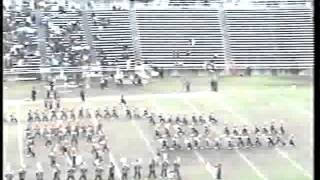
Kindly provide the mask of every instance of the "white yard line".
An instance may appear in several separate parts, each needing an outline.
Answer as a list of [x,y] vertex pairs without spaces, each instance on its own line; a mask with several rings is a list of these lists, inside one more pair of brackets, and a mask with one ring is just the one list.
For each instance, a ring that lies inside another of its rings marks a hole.
[[[206,161],[202,155],[197,151],[193,151],[197,158],[200,163],[202,164],[212,177],[214,179],[216,179],[216,175],[215,174],[212,170],[212,166],[213,167],[210,163],[211,162]],[[155,101],[149,99],[153,104],[157,111],[159,111],[163,112],[164,111],[160,108],[161,107],[157,105]]]
[[135,127],[139,133],[141,140],[142,138],[145,143],[148,149],[152,154],[155,159],[156,155],[156,154],[151,145],[150,141],[147,139],[139,125],[138,125],[134,119],[131,120],[131,121],[133,125],[134,127],[135,125]]
[[246,160],[246,162],[257,174],[261,179],[267,180],[266,176],[260,172],[257,168],[246,156],[239,152],[238,148],[236,151],[245,162]]
[[[243,122],[241,123],[247,124],[253,126],[253,125],[247,118],[243,117],[237,113],[234,112],[231,108],[226,106],[224,103],[224,99],[223,99],[219,96],[223,96],[222,92],[221,94],[220,92],[218,96],[218,94],[215,94],[215,97],[219,98],[220,100],[218,104],[221,106],[231,114],[235,117],[239,118],[237,119]],[[310,178],[312,178],[312,175],[305,170],[301,165],[291,158],[289,157],[290,156],[278,148],[276,147],[275,149],[281,156],[282,157],[288,160],[290,163],[292,165],[297,169],[301,171],[304,175]]]
[[120,180],[121,176],[121,172],[114,157],[114,156],[110,150],[109,151],[109,158],[112,163],[113,161],[113,163],[115,167],[115,173],[116,175]]
[[23,120],[23,115],[21,113],[21,104],[16,104],[15,107],[16,108],[17,116],[16,118],[18,119],[17,128],[16,127],[17,131],[18,145],[19,145],[18,150],[19,148],[20,164],[22,166],[26,165],[25,164],[24,159],[24,148],[23,141],[24,143],[23,139],[24,139],[23,133],[24,129],[23,131],[23,126],[21,122],[22,118]]
[[[247,163],[260,178],[264,180],[268,180],[268,178],[262,173],[261,172],[248,158],[237,149],[236,152],[238,153],[241,158],[242,159]],[[183,99],[185,104],[189,105],[193,110],[194,111],[198,113],[201,113],[199,109],[195,106],[187,99],[184,97]],[[217,133],[220,134],[222,133],[217,130],[213,130]]]
[[277,148],[276,147],[276,151],[280,154],[281,154],[281,156],[287,159],[294,167],[302,172],[305,176],[310,178],[311,179],[312,179],[312,175],[308,172],[299,164],[295,161],[289,157],[288,153],[284,152]]

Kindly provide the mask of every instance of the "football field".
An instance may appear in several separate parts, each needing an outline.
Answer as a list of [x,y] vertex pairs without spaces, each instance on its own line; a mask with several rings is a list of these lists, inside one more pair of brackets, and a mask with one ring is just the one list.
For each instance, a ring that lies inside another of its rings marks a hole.
[[[289,134],[294,134],[297,146],[293,147],[288,146],[271,148],[267,147],[249,149],[227,150],[183,150],[169,153],[169,159],[181,158],[181,172],[183,180],[215,180],[215,164],[222,163],[223,180],[308,180],[313,178],[313,95],[311,83],[291,78],[261,77],[233,77],[221,79],[220,83],[219,92],[211,92],[206,85],[207,80],[193,80],[192,92],[186,93],[181,91],[181,84],[175,78],[156,82],[138,90],[131,94],[129,90],[122,90],[117,93],[106,94],[90,92],[86,102],[82,103],[77,96],[78,92],[62,99],[62,106],[68,108],[75,108],[86,107],[91,109],[118,106],[120,98],[120,93],[124,93],[129,107],[148,108],[151,112],[176,115],[208,114],[213,113],[220,122],[211,130],[217,135],[221,134],[225,124],[238,126],[247,125],[251,129],[256,125],[263,125],[272,121],[278,122],[282,121]],[[4,168],[9,164],[15,170],[19,169],[21,164],[26,164],[28,170],[36,170],[36,162],[41,161],[44,167],[46,180],[52,179],[52,174],[48,167],[48,150],[44,147],[43,142],[36,142],[36,158],[27,158],[24,154],[24,140],[23,136],[26,125],[26,116],[29,109],[43,109],[43,101],[39,99],[35,102],[26,101],[22,98],[10,98],[17,94],[22,97],[20,91],[28,91],[26,97],[30,91],[28,85],[21,86],[17,85],[9,85],[4,100],[4,113],[7,115],[14,112],[21,121],[17,124],[5,123],[3,127],[4,155]],[[109,139],[110,152],[106,158],[106,170],[108,161],[114,159],[117,163],[118,168],[120,168],[120,158],[125,157],[132,162],[137,158],[142,158],[144,165],[144,175],[147,175],[147,165],[150,159],[155,156],[158,143],[154,136],[153,126],[147,120],[141,119],[128,120],[123,115],[122,118],[103,121],[105,131]],[[92,156],[90,152],[91,146],[80,142],[80,151],[91,166]],[[35,180],[35,173],[28,171],[27,180]],[[67,166],[62,157],[57,159],[63,167]],[[65,170],[61,176],[64,180]],[[93,180],[93,174],[88,178]],[[165,89],[159,93],[159,89]],[[142,90],[146,93],[138,93]],[[90,174],[94,171],[89,169]]]

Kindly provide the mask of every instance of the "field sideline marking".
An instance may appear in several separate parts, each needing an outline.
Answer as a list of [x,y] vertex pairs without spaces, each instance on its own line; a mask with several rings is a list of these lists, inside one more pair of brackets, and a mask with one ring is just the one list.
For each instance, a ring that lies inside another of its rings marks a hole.
[[[237,149],[236,150],[236,151],[240,156],[254,171],[260,178],[264,180],[268,180],[268,178],[262,173],[261,172],[248,158]],[[183,99],[185,104],[189,105],[192,109],[198,113],[201,113],[197,107],[192,104],[189,100],[184,97]],[[219,134],[221,134],[220,131]],[[217,130],[216,132],[218,132]]]
[[[216,177],[214,173],[212,171],[211,167],[213,167],[210,162],[206,161],[208,162],[206,162],[204,157],[197,151],[193,151],[193,152],[196,156],[199,162],[204,165],[205,168],[209,173],[212,177],[214,179],[216,179]],[[151,100],[152,103],[156,109],[158,111],[163,110],[159,107],[161,106],[158,106],[154,100]]]
[[[8,135],[8,130],[7,125],[3,124],[3,133],[2,131],[3,135],[3,142],[4,140],[3,147],[3,163],[6,163],[7,165],[7,166],[11,163],[7,162],[7,151]],[[7,117],[6,118],[7,120]],[[3,169],[4,171],[4,168]]]
[[[308,172],[298,163],[292,159],[290,158],[288,154],[287,155],[277,147],[275,149],[281,156],[282,157],[288,160],[291,164],[292,165],[297,169],[301,171],[304,175],[312,179],[312,175]],[[219,104],[220,105],[226,110],[234,116],[238,118],[242,121],[242,123],[253,125],[248,119],[242,116],[237,113],[236,113],[230,108],[226,107],[222,98],[221,98],[216,94],[213,95],[221,100],[222,99]],[[221,95],[223,96],[222,93]]]

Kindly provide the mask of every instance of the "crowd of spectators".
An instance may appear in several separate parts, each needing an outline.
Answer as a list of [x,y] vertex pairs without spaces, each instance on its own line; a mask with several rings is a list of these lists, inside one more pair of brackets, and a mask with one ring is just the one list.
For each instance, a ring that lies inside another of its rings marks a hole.
[[4,64],[3,62],[5,68],[11,68],[15,65],[21,66],[28,65],[28,60],[40,58],[40,53],[37,48],[36,40],[38,33],[35,27],[36,25],[36,14],[32,10],[28,1],[24,1],[19,5],[10,4],[12,5],[4,5],[3,8],[3,50]]

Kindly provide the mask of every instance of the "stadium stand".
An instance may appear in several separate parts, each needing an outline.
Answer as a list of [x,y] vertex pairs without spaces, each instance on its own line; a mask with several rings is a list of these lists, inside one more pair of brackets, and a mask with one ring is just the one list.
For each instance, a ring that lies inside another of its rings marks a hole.
[[[28,46],[34,49],[31,53],[25,53],[22,58],[15,55],[8,56],[10,61],[5,60],[4,73],[16,72],[29,73],[34,71],[41,72],[40,67],[70,67],[65,71],[81,71],[81,66],[85,66],[90,64],[92,52],[91,45],[94,50],[94,59],[101,63],[90,65],[95,66],[103,65],[100,69],[112,68],[116,66],[125,67],[129,61],[132,68],[138,59],[154,66],[178,69],[203,69],[205,63],[214,59],[216,67],[223,69],[227,63],[231,62],[239,68],[250,66],[259,69],[268,69],[277,67],[279,69],[301,69],[313,67],[313,36],[312,9],[306,5],[307,1],[299,0],[286,1],[280,0],[269,0],[275,4],[265,6],[264,1],[259,1],[253,7],[240,6],[233,4],[213,7],[213,4],[220,1],[210,1],[212,7],[195,6],[204,2],[196,0],[188,0],[182,2],[194,4],[192,9],[186,8],[187,4],[176,7],[141,7],[128,10],[122,8],[110,10],[112,5],[108,4],[109,10],[104,10],[107,6],[102,3],[97,3],[92,9],[81,12],[78,8],[67,8],[63,10],[46,8],[41,11],[41,25],[39,26],[32,22],[30,28],[34,29],[36,33],[27,33],[27,38],[30,42]],[[22,11],[5,10],[3,26],[8,30],[6,22],[15,22],[22,27],[33,16]],[[4,32],[4,42],[10,42],[8,46],[3,46],[3,51],[8,53],[12,45],[21,45],[16,35],[8,31]],[[49,22],[48,30],[43,38],[38,37],[43,33],[38,29]],[[39,45],[46,40],[46,51],[44,55],[40,50],[45,46]],[[69,30],[76,21],[80,29],[76,30]],[[180,0],[169,0],[168,5],[175,3],[179,4]],[[37,14],[36,10],[31,10],[31,15]],[[249,1],[249,5],[254,5],[255,1]],[[139,57],[134,53],[139,51]],[[85,22],[83,13],[87,17]],[[137,40],[139,45],[135,45]]]
[[[93,11],[88,11],[89,19],[89,26],[90,26],[93,38],[93,46],[97,53],[97,60],[105,67],[117,65],[118,66],[125,66],[127,59],[134,61],[134,54],[133,49],[132,36],[130,28],[130,23],[129,14],[128,10],[111,11],[101,10],[97,10]],[[95,17],[91,17],[93,12]],[[96,23],[93,22],[96,21]]]
[[[84,64],[83,59],[83,53],[77,51],[82,48],[88,45],[85,38],[85,34],[83,29],[82,20],[82,16],[78,12],[70,11],[66,11],[63,13],[56,11],[51,11],[49,12],[44,12],[42,18],[49,18],[48,21],[52,23],[52,26],[49,26],[49,35],[48,39],[46,52],[47,56],[51,59],[55,59],[59,62],[53,63],[55,67],[56,66],[78,66]],[[70,25],[78,22],[79,28],[75,30],[71,30]],[[62,32],[57,33],[57,29]]]
[[[4,34],[6,38],[10,39],[10,43],[12,43],[12,47],[16,47],[20,49],[18,54],[11,56],[11,67],[15,69],[23,68],[38,69],[40,65],[40,55],[36,52],[38,44],[37,27],[35,23],[31,22],[31,14],[35,13],[30,11],[30,15],[24,12],[9,11],[4,12],[4,17],[9,17],[16,22],[14,25],[13,29],[10,29],[11,32],[9,34],[8,32]],[[19,47],[26,48],[25,51]],[[18,55],[21,53],[22,56]]]
[[[150,62],[154,65],[165,67],[171,67],[177,60],[182,61],[185,66],[200,68],[206,61],[214,59],[216,64],[224,64],[224,58],[221,29],[219,23],[219,11],[215,9],[184,10],[178,9],[172,9],[168,10],[137,10],[136,14],[139,31],[140,39],[141,54],[142,60]],[[215,54],[218,57],[214,58]]]
[[251,0],[251,5],[258,6],[262,6],[271,7],[276,8],[274,7],[291,6],[302,6],[306,5],[307,0],[253,0],[252,2]]
[[313,33],[312,12],[308,9],[278,9],[232,9],[226,10],[226,21],[227,21],[232,60],[237,66],[252,66],[256,68],[282,68],[286,69],[295,68],[311,68],[313,65]]

